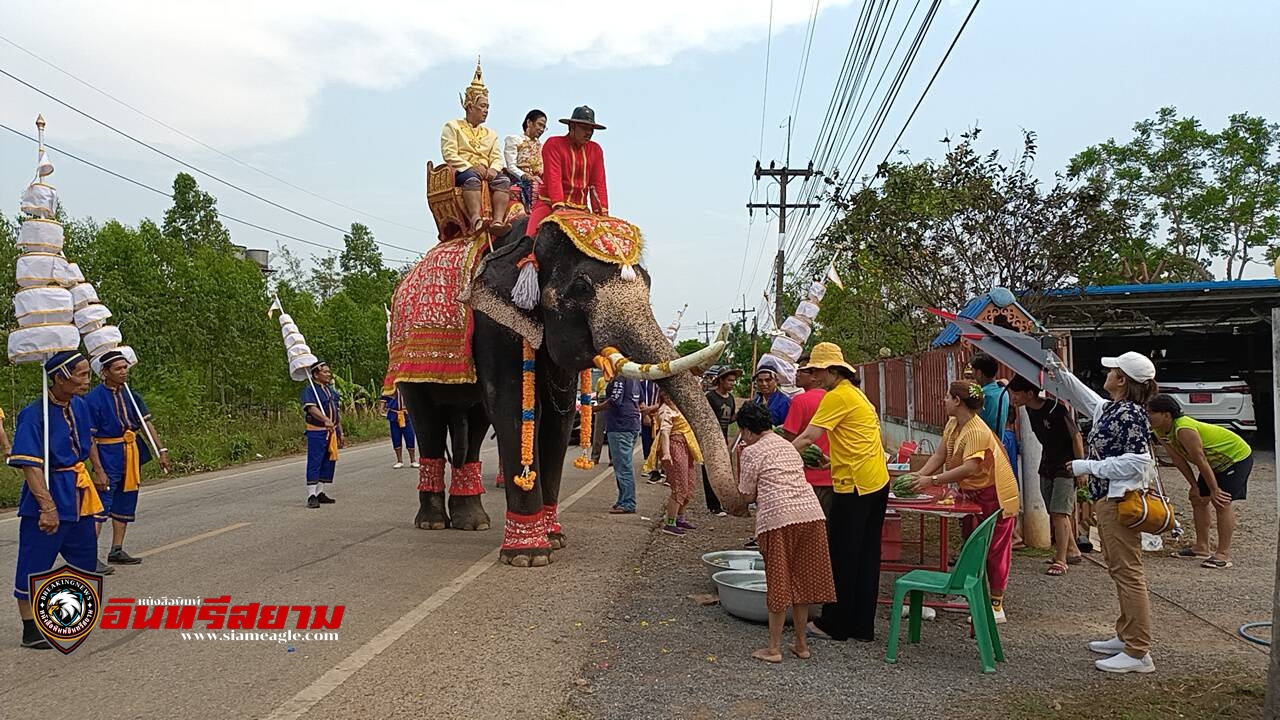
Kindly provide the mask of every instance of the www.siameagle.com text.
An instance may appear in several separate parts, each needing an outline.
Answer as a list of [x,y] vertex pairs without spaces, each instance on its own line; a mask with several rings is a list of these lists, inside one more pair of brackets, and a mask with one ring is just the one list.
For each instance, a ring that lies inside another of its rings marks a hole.
[[259,632],[228,632],[212,633],[194,632],[188,633],[183,631],[180,635],[184,641],[223,641],[274,642],[282,644],[293,642],[309,642],[320,641],[333,642],[339,640],[339,634],[330,632],[304,633],[292,631],[263,633]]

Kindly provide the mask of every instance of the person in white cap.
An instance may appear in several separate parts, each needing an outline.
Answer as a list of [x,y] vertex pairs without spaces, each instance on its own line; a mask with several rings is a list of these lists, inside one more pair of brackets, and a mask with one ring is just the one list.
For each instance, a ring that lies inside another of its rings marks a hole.
[[1110,656],[1095,662],[1096,669],[1114,673],[1150,673],[1156,670],[1150,652],[1152,640],[1149,596],[1142,559],[1141,532],[1123,525],[1117,517],[1117,503],[1127,491],[1146,487],[1148,473],[1155,469],[1150,447],[1152,429],[1145,409],[1148,402],[1158,391],[1155,366],[1149,358],[1136,352],[1127,352],[1117,357],[1104,357],[1100,364],[1109,370],[1103,386],[1110,400],[1104,400],[1068,372],[1061,373],[1062,380],[1070,385],[1077,396],[1078,410],[1094,418],[1086,444],[1087,458],[1068,463],[1070,476],[1088,475],[1089,492],[1093,501],[1108,570],[1116,587],[1120,608],[1113,638],[1087,643],[1090,651]]

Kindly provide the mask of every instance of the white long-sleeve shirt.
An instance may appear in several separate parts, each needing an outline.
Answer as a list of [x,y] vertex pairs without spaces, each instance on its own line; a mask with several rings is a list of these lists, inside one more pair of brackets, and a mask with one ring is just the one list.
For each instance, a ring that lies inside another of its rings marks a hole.
[[[1154,459],[1150,453],[1127,453],[1121,455],[1094,460],[1076,460],[1072,462],[1072,474],[1077,476],[1086,474],[1108,480],[1108,498],[1120,498],[1129,490],[1146,488],[1148,478],[1147,469],[1153,465]],[[1074,393],[1077,410],[1089,416],[1096,428],[1103,411],[1110,402],[1099,395],[1060,364],[1055,369],[1055,378],[1067,385]]]
[[1149,453],[1134,454],[1129,453],[1122,455],[1095,460],[1073,460],[1072,465],[1072,473],[1077,476],[1087,474],[1108,480],[1108,498],[1120,498],[1129,490],[1146,488],[1147,484],[1146,469],[1155,461]]

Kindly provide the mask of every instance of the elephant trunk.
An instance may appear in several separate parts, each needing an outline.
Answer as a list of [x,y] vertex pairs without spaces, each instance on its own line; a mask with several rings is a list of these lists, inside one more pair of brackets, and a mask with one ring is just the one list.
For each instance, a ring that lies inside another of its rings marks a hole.
[[688,373],[657,381],[663,390],[672,398],[691,426],[701,450],[710,483],[724,510],[734,515],[743,516],[747,514],[746,504],[739,493],[731,467],[729,453],[719,423],[706,399],[698,380]]
[[[675,361],[678,357],[669,341],[663,334],[648,308],[647,288],[642,282],[617,283],[597,296],[607,299],[592,317],[592,332],[597,343],[618,348],[622,354],[639,364],[658,365]],[[710,482],[724,509],[734,515],[747,515],[746,505],[738,491],[731,467],[729,453],[717,419],[705,397],[698,378],[686,370],[657,380],[658,384],[673,400],[691,426],[700,447]],[[700,358],[693,364],[696,368],[706,358]]]

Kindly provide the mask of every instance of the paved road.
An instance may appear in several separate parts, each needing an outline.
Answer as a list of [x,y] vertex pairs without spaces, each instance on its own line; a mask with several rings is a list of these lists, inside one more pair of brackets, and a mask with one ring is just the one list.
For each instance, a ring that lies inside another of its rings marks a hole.
[[[0,716],[161,717],[488,717],[504,714],[554,711],[575,674],[579,648],[595,641],[592,621],[611,602],[608,591],[631,566],[652,529],[639,515],[620,518],[604,515],[616,492],[609,469],[566,470],[562,517],[571,544],[548,569],[514,569],[496,563],[505,499],[491,488],[495,449],[490,443],[482,455],[490,488],[484,502],[495,529],[480,533],[416,530],[411,523],[416,507],[416,470],[391,470],[391,450],[380,442],[344,450],[332,494],[339,502],[312,511],[304,507],[303,460],[294,458],[174,481],[141,492],[138,523],[130,531],[126,548],[146,561],[106,577],[105,597],[231,597],[233,603],[346,605],[339,642],[276,643],[183,640],[177,631],[99,629],[72,655],[19,649],[18,615],[12,609],[0,614]],[[0,571],[10,583],[16,550],[16,519],[0,516]],[[643,489],[642,502],[657,505],[661,486]]]

